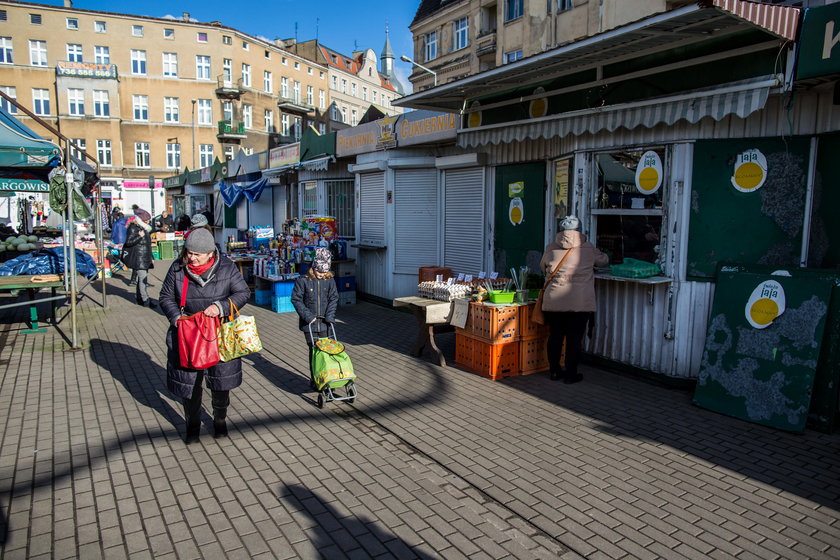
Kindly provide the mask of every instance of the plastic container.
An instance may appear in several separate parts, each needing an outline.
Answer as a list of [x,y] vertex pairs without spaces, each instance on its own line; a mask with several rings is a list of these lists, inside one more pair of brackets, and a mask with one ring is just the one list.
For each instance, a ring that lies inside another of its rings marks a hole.
[[256,305],[270,305],[272,298],[272,291],[269,289],[258,289],[254,291]]
[[464,330],[467,335],[478,338],[490,343],[506,343],[516,341],[520,336],[519,307],[498,308],[477,303],[471,303],[468,318]]
[[513,303],[515,294],[515,292],[493,291],[489,293],[489,298],[492,303]]
[[174,241],[160,241],[156,244],[158,245],[159,259],[174,259]]
[[[519,373],[523,375],[545,371],[549,369],[546,349],[547,345],[547,337],[540,336],[531,338],[523,339],[519,340],[520,349],[519,360]],[[561,359],[561,365],[565,361]]]
[[343,276],[341,277],[336,277],[335,281],[339,292],[356,292],[356,281],[355,276]]
[[272,298],[271,304],[273,312],[279,313],[294,312],[295,310],[290,297],[276,297],[276,296]]
[[345,292],[339,292],[339,299],[338,304],[341,306],[348,305],[352,305],[356,304],[356,291],[347,291]]
[[611,265],[610,270],[613,276],[629,278],[643,278],[661,275],[662,273],[661,268],[657,264],[626,257],[621,264]]
[[294,281],[280,281],[276,282],[272,282],[273,286],[273,295],[276,297],[290,297],[294,286]]
[[519,312],[518,333],[521,339],[540,337],[548,337],[548,327],[531,321],[530,318],[536,304],[535,302],[527,305],[519,306]]

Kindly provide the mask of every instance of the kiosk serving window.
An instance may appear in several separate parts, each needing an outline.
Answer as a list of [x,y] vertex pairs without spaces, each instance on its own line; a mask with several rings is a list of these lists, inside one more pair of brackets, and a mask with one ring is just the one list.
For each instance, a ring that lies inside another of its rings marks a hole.
[[595,244],[609,255],[611,264],[621,263],[627,257],[654,263],[658,261],[662,234],[663,205],[666,194],[666,148],[659,147],[605,152],[594,154],[594,183],[592,207],[592,214],[595,219]]

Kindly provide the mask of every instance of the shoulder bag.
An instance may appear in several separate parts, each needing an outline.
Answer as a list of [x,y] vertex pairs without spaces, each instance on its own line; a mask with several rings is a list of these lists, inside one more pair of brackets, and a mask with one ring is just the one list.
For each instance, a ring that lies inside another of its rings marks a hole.
[[[202,311],[189,316],[181,316],[177,321],[177,329],[180,364],[182,368],[200,370],[206,369],[219,363],[220,359],[217,339],[220,322],[219,317],[209,317]],[[180,301],[182,314],[185,306],[189,280],[185,273],[184,282]]]
[[545,317],[542,308],[543,299],[545,290],[559,270],[565,260],[574,249],[572,246],[566,253],[560,261],[546,281],[542,289],[541,288],[534,308],[530,314],[530,320],[535,323],[545,325]]
[[219,328],[218,339],[218,348],[221,362],[226,362],[262,350],[262,346],[254,317],[242,315],[229,297],[230,311],[227,322],[222,323]]

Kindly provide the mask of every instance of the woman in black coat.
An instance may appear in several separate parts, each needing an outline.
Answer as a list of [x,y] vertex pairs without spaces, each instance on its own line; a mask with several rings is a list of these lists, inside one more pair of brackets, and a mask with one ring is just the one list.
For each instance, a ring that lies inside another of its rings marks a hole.
[[153,267],[153,258],[151,246],[151,227],[149,223],[152,216],[144,210],[138,208],[135,219],[131,220],[126,232],[126,239],[123,246],[124,254],[123,260],[124,264],[135,272],[137,277],[136,292],[136,302],[140,305],[154,307],[154,303],[149,297],[147,290],[148,282],[147,277],[149,269]]
[[[214,422],[214,437],[227,437],[226,415],[229,404],[229,391],[239,386],[242,381],[241,360],[237,358],[226,362],[221,362],[205,370],[194,370],[181,367],[177,337],[177,322],[179,317],[201,312],[211,317],[225,316],[229,314],[231,301],[240,309],[245,306],[250,297],[250,290],[235,264],[217,251],[212,234],[205,229],[195,230],[187,239],[181,257],[172,264],[163,283],[160,296],[160,306],[171,325],[166,335],[167,351],[167,388],[183,400],[186,422],[186,443],[195,443],[199,439],[203,380],[211,391]],[[187,279],[186,300],[182,310],[181,301],[185,278]]]

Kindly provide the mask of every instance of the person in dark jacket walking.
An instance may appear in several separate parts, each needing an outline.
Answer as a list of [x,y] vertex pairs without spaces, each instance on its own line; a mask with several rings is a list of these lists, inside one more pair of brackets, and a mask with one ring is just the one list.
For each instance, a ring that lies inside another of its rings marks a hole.
[[[160,305],[170,324],[166,337],[167,351],[167,389],[183,401],[186,423],[186,443],[193,443],[199,440],[202,400],[202,386],[205,381],[211,392],[214,423],[214,438],[226,437],[228,433],[226,418],[230,400],[229,391],[239,386],[242,381],[241,362],[239,358],[217,364],[205,370],[191,370],[181,366],[177,336],[177,323],[179,316],[200,313],[213,317],[229,315],[231,302],[241,309],[250,299],[250,290],[235,264],[217,251],[212,234],[205,230],[196,230],[186,241],[180,257],[171,265],[161,289]],[[185,289],[186,293],[183,308],[180,303]]]
[[314,340],[328,336],[329,324],[334,323],[335,315],[338,305],[338,292],[331,266],[331,255],[328,249],[321,247],[316,250],[313,263],[306,275],[298,278],[295,282],[291,297],[291,302],[299,316],[299,328],[303,333],[309,348],[310,360],[310,387],[314,388],[314,374],[312,370],[312,352],[313,342],[310,336],[310,324]]
[[153,267],[152,259],[150,215],[146,210],[138,209],[136,213],[136,219],[132,220],[127,230],[126,239],[123,247],[126,254],[124,261],[125,265],[132,269],[137,274],[136,295],[137,304],[154,308],[155,304],[149,297],[147,290],[147,280],[148,270]]

